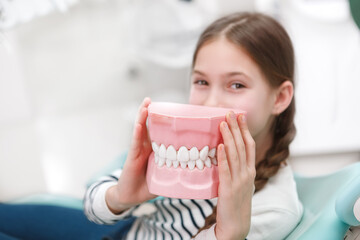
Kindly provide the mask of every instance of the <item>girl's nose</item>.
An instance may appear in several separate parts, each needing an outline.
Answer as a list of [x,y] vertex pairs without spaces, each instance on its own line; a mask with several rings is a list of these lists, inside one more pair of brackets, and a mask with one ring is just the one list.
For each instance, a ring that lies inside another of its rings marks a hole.
[[204,104],[205,106],[216,107],[224,107],[223,100],[220,95],[218,91],[211,91],[209,95],[206,99]]

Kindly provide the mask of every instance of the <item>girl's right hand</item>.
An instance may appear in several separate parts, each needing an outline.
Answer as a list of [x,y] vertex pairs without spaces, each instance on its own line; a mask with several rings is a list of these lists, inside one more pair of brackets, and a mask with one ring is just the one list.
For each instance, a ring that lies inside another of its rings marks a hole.
[[146,124],[146,120],[148,115],[148,107],[151,102],[151,98],[145,98],[140,106],[137,118],[135,122],[132,143],[123,169],[117,185],[110,187],[107,191],[105,196],[108,207],[113,213],[118,214],[127,209],[138,204],[157,197],[149,192],[146,180],[147,163],[149,156],[152,151],[151,140],[150,140]]

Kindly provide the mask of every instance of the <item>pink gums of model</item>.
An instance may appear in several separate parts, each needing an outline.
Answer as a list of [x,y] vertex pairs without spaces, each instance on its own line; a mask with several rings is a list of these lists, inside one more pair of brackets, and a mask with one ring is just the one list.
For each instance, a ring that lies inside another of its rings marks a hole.
[[219,127],[220,121],[225,121],[225,117],[228,112],[232,110],[237,115],[246,112],[236,109],[222,108],[183,104],[162,102],[152,102],[148,108],[148,128],[153,150],[149,157],[146,177],[149,191],[154,194],[174,198],[199,199],[210,199],[218,196],[218,185],[219,181],[216,154],[217,145],[223,142]]

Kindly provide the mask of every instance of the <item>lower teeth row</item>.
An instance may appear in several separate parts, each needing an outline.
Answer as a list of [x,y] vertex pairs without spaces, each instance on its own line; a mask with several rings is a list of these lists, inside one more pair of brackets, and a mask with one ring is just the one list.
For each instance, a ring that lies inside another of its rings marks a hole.
[[201,160],[202,159],[195,160],[191,160],[184,162],[185,161],[172,160],[159,157],[156,153],[155,156],[155,163],[160,167],[164,166],[165,164],[168,168],[172,167],[177,168],[180,166],[183,170],[184,169],[187,167],[191,170],[192,170],[196,167],[201,170],[205,167],[211,168],[212,164],[217,165],[217,161],[216,157],[212,158],[211,157],[207,157],[205,161]]

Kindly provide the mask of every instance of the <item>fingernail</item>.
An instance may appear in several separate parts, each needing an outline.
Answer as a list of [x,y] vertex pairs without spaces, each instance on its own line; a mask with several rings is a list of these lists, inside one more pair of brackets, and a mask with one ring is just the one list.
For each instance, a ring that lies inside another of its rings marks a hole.
[[224,147],[224,144],[219,144],[218,149],[218,151],[223,151]]
[[235,119],[236,119],[236,116],[232,110],[229,114],[230,114],[230,118]]
[[244,124],[246,121],[246,115],[244,113],[241,117],[241,120]]
[[225,122],[223,122],[223,127],[227,128],[228,130],[228,124]]

